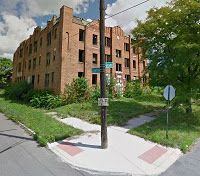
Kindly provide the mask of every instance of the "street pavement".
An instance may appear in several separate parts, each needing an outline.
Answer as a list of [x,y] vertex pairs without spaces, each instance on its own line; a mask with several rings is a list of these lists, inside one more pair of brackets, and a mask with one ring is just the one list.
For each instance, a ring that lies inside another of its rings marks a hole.
[[73,169],[70,166],[63,162],[53,153],[46,148],[42,147],[39,147],[37,143],[22,129],[17,125],[13,122],[7,119],[4,115],[0,114],[0,176],[89,176],[89,174]]
[[163,176],[200,176],[200,140],[194,147],[191,152],[189,152],[178,159],[167,171],[160,175]]

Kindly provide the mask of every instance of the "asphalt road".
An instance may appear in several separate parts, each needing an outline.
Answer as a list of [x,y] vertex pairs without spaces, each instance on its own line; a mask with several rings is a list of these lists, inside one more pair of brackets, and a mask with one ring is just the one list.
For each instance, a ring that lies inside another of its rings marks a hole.
[[89,174],[84,173],[77,171],[73,169],[65,163],[64,163],[54,154],[46,148],[42,147],[39,147],[37,143],[22,129],[17,125],[13,122],[7,119],[4,115],[0,114],[0,176],[89,176]]
[[173,164],[167,171],[160,175],[163,176],[200,176],[200,140],[194,147],[191,152],[188,153],[184,155]]

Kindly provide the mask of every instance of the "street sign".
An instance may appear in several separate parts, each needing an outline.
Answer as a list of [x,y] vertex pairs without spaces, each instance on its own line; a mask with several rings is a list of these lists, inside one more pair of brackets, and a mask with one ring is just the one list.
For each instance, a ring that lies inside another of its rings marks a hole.
[[106,63],[106,68],[113,68],[113,63],[111,62],[106,62],[105,65]]
[[109,106],[108,98],[98,98],[98,106],[106,106],[104,107]]
[[169,85],[165,87],[163,95],[164,96],[166,100],[171,101],[175,96],[175,90],[173,86]]
[[92,68],[92,73],[100,73],[100,68]]

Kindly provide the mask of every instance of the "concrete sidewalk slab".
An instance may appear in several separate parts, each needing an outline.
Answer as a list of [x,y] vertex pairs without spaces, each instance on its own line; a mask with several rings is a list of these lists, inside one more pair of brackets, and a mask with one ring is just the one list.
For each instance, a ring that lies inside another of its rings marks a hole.
[[[167,148],[135,136],[129,134],[120,130],[117,130],[112,128],[108,128],[108,148],[104,150],[100,148],[100,133],[88,133],[81,136],[77,138],[69,140],[64,140],[68,146],[68,148],[72,147],[78,147],[81,152],[79,152],[75,155],[72,156],[69,151],[63,149],[59,147],[60,143],[49,144],[49,148],[58,155],[66,162],[77,169],[95,174],[112,175],[138,175],[142,176],[151,175],[158,175],[163,172],[183,154],[177,149]],[[155,150],[151,156],[155,159],[150,163],[140,158],[140,156],[145,154],[154,149],[154,148],[158,148],[165,152],[162,155],[158,154],[160,151],[156,152]]]

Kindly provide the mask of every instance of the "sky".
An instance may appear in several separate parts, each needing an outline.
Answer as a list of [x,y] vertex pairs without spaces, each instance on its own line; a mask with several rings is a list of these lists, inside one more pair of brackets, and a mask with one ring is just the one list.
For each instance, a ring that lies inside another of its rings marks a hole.
[[[74,15],[83,18],[87,20],[92,19],[99,19],[99,0],[0,0],[0,57],[12,58],[14,52],[22,41],[28,38],[33,32],[36,26],[40,26],[45,27],[47,20],[51,19],[52,15],[56,15],[59,16],[59,9],[64,5],[74,8]],[[128,34],[132,31],[130,30],[137,26],[136,19],[143,20],[147,17],[147,11],[151,8],[156,7],[160,7],[165,5],[171,0],[151,0],[137,7],[115,16],[106,20],[106,26],[121,26],[124,31]],[[105,0],[106,16],[110,16],[118,12],[128,8],[137,4],[145,0]]]

